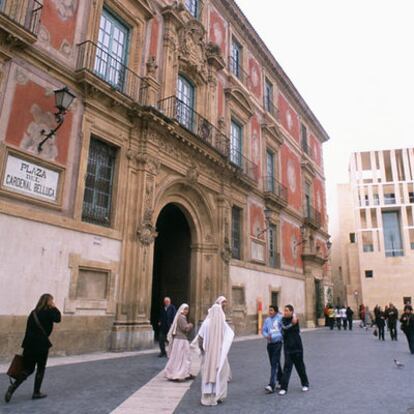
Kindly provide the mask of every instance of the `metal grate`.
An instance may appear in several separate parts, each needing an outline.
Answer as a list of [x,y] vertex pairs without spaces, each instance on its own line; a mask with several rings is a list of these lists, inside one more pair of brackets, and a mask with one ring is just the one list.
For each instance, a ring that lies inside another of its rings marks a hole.
[[116,156],[116,149],[113,147],[97,139],[92,138],[90,145],[83,206],[82,219],[85,221],[101,225],[110,226],[111,220],[112,190]]
[[233,207],[232,210],[232,257],[237,259],[241,259],[241,209],[237,207]]
[[15,0],[0,0],[0,13],[8,18],[31,33],[37,35],[39,29],[40,21],[40,17],[43,6],[38,0],[23,0],[19,1]]

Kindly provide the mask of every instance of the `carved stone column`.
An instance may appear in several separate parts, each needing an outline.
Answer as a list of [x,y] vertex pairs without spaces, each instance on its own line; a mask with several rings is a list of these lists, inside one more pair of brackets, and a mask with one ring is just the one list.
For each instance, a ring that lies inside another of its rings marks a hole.
[[157,102],[159,101],[160,85],[156,78],[156,73],[158,66],[156,62],[155,57],[150,57],[147,62],[146,67],[147,65],[147,75],[142,82],[144,82],[142,95],[141,99],[143,104],[149,106],[156,106]]

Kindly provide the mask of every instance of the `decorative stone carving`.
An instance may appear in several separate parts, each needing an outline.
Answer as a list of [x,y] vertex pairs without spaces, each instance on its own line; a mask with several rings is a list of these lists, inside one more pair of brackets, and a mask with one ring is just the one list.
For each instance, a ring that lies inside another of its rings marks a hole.
[[156,57],[154,56],[150,56],[147,61],[146,65],[147,69],[147,75],[149,76],[153,76],[154,78],[158,66],[156,62]]
[[199,176],[199,172],[197,168],[197,166],[193,161],[187,171],[187,179],[192,183],[198,182],[197,181]]
[[158,235],[155,226],[152,225],[152,218],[153,212],[151,209],[147,208],[144,213],[143,221],[141,225],[137,230],[137,235],[140,242],[145,245],[149,245],[153,243],[155,239]]

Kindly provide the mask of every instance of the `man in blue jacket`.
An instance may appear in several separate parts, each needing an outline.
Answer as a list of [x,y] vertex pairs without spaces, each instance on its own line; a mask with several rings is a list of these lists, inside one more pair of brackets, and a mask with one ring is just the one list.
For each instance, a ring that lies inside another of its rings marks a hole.
[[274,393],[276,386],[276,377],[279,384],[282,377],[282,372],[280,364],[280,359],[283,340],[281,332],[281,321],[282,317],[278,312],[278,307],[274,305],[269,305],[269,317],[265,320],[262,331],[262,335],[267,339],[267,349],[271,370],[269,385],[265,387],[266,393]]

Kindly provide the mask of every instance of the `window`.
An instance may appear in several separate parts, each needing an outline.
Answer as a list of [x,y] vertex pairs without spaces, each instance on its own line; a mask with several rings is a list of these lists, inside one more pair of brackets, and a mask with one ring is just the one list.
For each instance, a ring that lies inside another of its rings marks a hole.
[[98,44],[96,52],[95,69],[96,74],[107,82],[118,89],[123,90],[125,77],[125,66],[127,57],[128,31],[127,27],[104,8],[100,21],[98,40]]
[[242,73],[241,68],[242,54],[242,48],[240,44],[235,40],[233,39],[231,47],[230,65],[230,69],[233,74],[238,78],[241,79]]
[[266,155],[266,191],[274,192],[275,188],[274,187],[274,155],[271,151],[267,150]]
[[375,205],[379,205],[380,203],[379,198],[379,194],[375,193],[374,195],[373,193],[373,204]]
[[356,241],[356,237],[355,233],[349,233],[349,237],[350,243],[355,243]]
[[301,124],[301,142],[302,148],[305,153],[309,153],[309,150],[307,138],[307,129],[305,125],[303,124]]
[[269,252],[268,250],[269,260],[269,266],[275,268],[279,266],[279,260],[277,252],[277,231],[276,226],[271,224],[269,227],[268,232],[268,246]]
[[114,177],[116,156],[116,149],[113,147],[95,138],[91,138],[89,150],[85,189],[83,204],[82,219],[85,221],[97,224],[109,226],[111,219],[112,195],[112,190]]
[[400,219],[398,211],[383,211],[382,214],[383,225],[383,229],[385,248],[385,254],[387,257],[398,256],[403,256],[404,253],[402,243],[400,227]]
[[384,194],[384,204],[388,205],[391,204],[396,204],[395,193],[386,193],[388,194]]
[[264,98],[264,108],[267,112],[271,112],[274,116],[273,111],[273,85],[266,79],[265,83]]
[[236,259],[241,259],[241,214],[242,210],[237,207],[233,207],[232,210],[232,257]]
[[198,0],[186,0],[185,3],[185,5],[187,9],[193,17],[198,18],[198,14],[199,2]]
[[305,213],[307,218],[311,218],[312,217],[311,212],[312,205],[311,190],[311,185],[309,182],[305,182]]
[[374,251],[374,247],[373,244],[363,244],[363,251],[366,252],[372,252]]
[[195,91],[193,86],[187,79],[182,76],[179,76],[177,82],[177,105],[176,112],[177,120],[184,126],[188,129],[193,130],[194,126],[194,115]]
[[409,203],[413,203],[414,205],[414,192],[409,192]]
[[242,166],[242,128],[239,124],[232,120],[231,125],[231,129],[230,134],[231,138],[230,147],[230,161],[240,167]]
[[373,270],[365,270],[365,277],[368,278],[373,278]]
[[278,305],[279,299],[279,292],[277,291],[271,291],[271,300],[270,304],[274,306],[280,306]]
[[412,297],[403,297],[403,301],[404,305],[409,304],[411,305],[412,303]]

